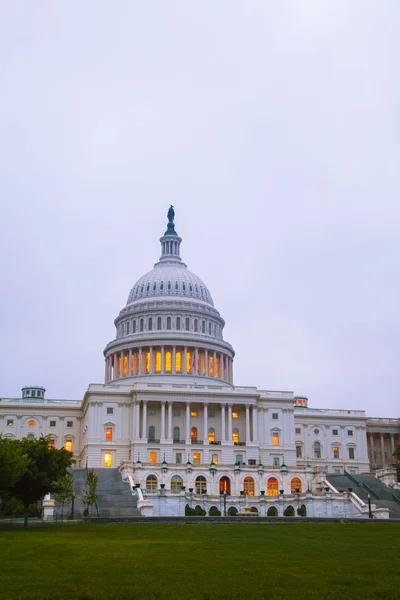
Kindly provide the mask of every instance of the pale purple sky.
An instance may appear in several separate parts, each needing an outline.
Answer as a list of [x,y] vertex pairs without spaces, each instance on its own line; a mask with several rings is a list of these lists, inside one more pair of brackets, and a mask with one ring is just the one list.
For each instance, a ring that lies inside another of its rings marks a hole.
[[159,237],[165,230],[168,206],[175,205],[177,230],[183,238],[182,255],[189,268],[205,280],[226,323],[225,338],[236,348],[235,383],[306,394],[313,407],[365,409],[370,416],[399,416],[400,352],[400,203],[399,199],[400,157],[400,5],[398,0],[186,1],[49,1],[3,2],[0,6],[0,281],[1,397],[17,397],[23,384],[44,384],[48,397],[81,399],[89,383],[104,381],[103,347],[114,337],[113,320],[124,305],[133,283],[159,259]]

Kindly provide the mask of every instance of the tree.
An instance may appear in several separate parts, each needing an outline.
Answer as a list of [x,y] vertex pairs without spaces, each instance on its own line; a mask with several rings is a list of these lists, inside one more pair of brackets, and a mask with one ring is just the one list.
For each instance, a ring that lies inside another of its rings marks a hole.
[[87,475],[85,483],[85,494],[82,500],[84,504],[90,508],[90,513],[91,515],[93,503],[94,505],[99,497],[97,492],[99,476],[97,474],[92,468],[91,470],[87,472]]
[[48,493],[56,493],[58,490],[58,483],[59,479],[67,474],[67,470],[74,462],[72,453],[68,451],[64,448],[60,449],[49,448],[49,438],[42,436],[38,439],[29,440],[31,439],[24,438],[18,441],[22,449],[23,454],[28,457],[29,463],[29,467],[19,478],[10,490],[10,495],[15,498],[19,499],[24,505],[24,514],[25,518],[24,527],[28,527],[28,511],[31,504],[39,501]]
[[62,509],[61,517],[63,520],[64,508],[64,504],[71,501],[72,505],[71,513],[73,518],[73,506],[76,495],[73,487],[74,479],[73,475],[68,471],[65,476],[60,477],[57,482],[57,490],[53,496],[56,502],[61,503]]
[[5,438],[0,435],[0,493],[9,492],[24,473],[28,470],[29,464],[29,457],[24,451],[20,440]]

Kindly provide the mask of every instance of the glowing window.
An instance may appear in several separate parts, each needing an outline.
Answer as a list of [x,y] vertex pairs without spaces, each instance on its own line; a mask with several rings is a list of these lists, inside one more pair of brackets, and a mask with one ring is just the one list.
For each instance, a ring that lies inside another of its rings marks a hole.
[[232,440],[235,445],[239,444],[239,433],[238,429],[234,429],[232,433]]
[[155,463],[157,462],[157,453],[153,451],[149,453],[149,462],[154,464]]
[[181,372],[182,367],[181,352],[179,351],[177,352],[176,353],[176,372],[179,373]]
[[176,475],[171,478],[171,491],[176,493],[180,491],[181,490],[183,486],[183,482],[181,477],[177,475]]
[[272,445],[277,446],[279,445],[279,433],[275,432],[273,432],[272,435]]
[[156,372],[161,372],[161,353],[162,352],[158,351],[156,353]]
[[106,441],[112,441],[113,437],[113,432],[112,427],[107,427],[106,430]]
[[215,441],[215,429],[213,428],[209,428],[208,437],[209,444],[210,443],[214,443]]
[[105,453],[104,455],[104,459],[103,461],[104,467],[111,467],[112,465],[112,454],[110,453]]
[[30,420],[28,423],[29,427],[33,427],[35,426],[35,422],[34,420]]
[[73,443],[71,439],[65,441],[65,449],[70,452],[72,452]]
[[291,480],[291,494],[293,494],[297,492],[300,492],[301,494],[302,488],[301,480],[299,478],[295,477]]
[[239,415],[237,411],[233,411],[232,414],[232,418],[234,419],[238,419],[239,417]]
[[200,453],[194,453],[193,456],[193,464],[200,464],[201,456],[200,458]]
[[198,476],[195,481],[195,493],[200,495],[205,494],[206,494],[207,486],[206,480],[204,476]]
[[168,372],[170,372],[172,367],[172,355],[170,351],[167,351],[165,355],[165,370]]
[[157,490],[157,477],[154,475],[149,475],[146,479],[146,491],[150,493],[155,493]]
[[339,447],[333,447],[333,458],[335,459],[339,459],[340,457]]
[[181,329],[181,321],[180,317],[177,317],[176,320],[176,329],[179,330]]
[[272,477],[268,479],[267,484],[267,495],[270,496],[277,496],[278,494],[278,481],[276,478]]
[[192,427],[191,430],[191,441],[192,443],[196,443],[197,441],[197,429],[196,427]]
[[198,415],[198,411],[193,411],[195,410],[191,411],[191,413],[190,413],[192,417],[197,417]]
[[176,426],[173,430],[173,441],[175,442],[179,442],[180,438],[180,428]]
[[189,373],[191,372],[191,353],[189,352],[187,352],[186,367],[186,372]]
[[243,487],[244,495],[254,496],[254,479],[251,477],[245,477]]

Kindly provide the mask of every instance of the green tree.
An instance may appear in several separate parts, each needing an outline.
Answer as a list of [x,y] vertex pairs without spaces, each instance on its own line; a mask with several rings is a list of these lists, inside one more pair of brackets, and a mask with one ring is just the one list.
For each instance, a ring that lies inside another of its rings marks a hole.
[[0,435],[0,492],[3,496],[12,489],[22,475],[27,472],[29,465],[29,456],[25,453],[20,440],[5,438]]
[[85,494],[82,500],[84,504],[90,508],[90,513],[91,515],[93,503],[94,505],[99,497],[97,492],[99,476],[97,474],[92,468],[91,470],[87,472],[87,475],[85,483]]
[[73,506],[76,496],[75,492],[73,487],[74,479],[73,475],[68,471],[64,476],[60,477],[57,481],[57,490],[54,494],[53,497],[55,501],[61,504],[62,508],[61,517],[63,520],[64,508],[65,503],[71,502],[72,506],[71,513],[73,518]]
[[67,474],[67,471],[74,461],[72,453],[64,449],[55,449],[49,447],[49,438],[41,436],[39,439],[32,440],[25,438],[18,441],[22,449],[23,454],[28,457],[29,463],[29,468],[22,474],[9,491],[11,496],[18,499],[23,503],[25,520],[24,527],[28,526],[29,505],[39,501],[48,493],[53,494],[58,491],[58,480]]

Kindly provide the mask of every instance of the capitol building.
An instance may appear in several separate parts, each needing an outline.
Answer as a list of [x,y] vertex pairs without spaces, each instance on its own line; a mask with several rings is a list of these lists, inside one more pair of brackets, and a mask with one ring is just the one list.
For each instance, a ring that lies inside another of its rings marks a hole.
[[284,390],[277,391],[234,385],[234,348],[224,338],[224,319],[215,305],[210,291],[204,281],[188,269],[181,256],[181,240],[175,228],[175,214],[172,206],[168,212],[167,229],[161,239],[161,256],[153,269],[140,277],[130,290],[126,304],[115,319],[115,338],[106,345],[104,383],[91,384],[81,400],[47,400],[44,387],[23,387],[22,398],[0,398],[0,434],[11,437],[47,435],[54,447],[64,447],[73,452],[77,468],[111,469],[129,486],[143,515],[184,515],[185,507],[199,507],[208,513],[211,507],[229,514],[252,512],[259,515],[307,514],[313,516],[355,516],[387,518],[391,509],[372,494],[372,509],[360,489],[373,489],[373,478],[382,486],[396,484],[393,478],[393,450],[400,442],[399,419],[368,418],[363,410],[329,410],[310,407],[307,398]]

